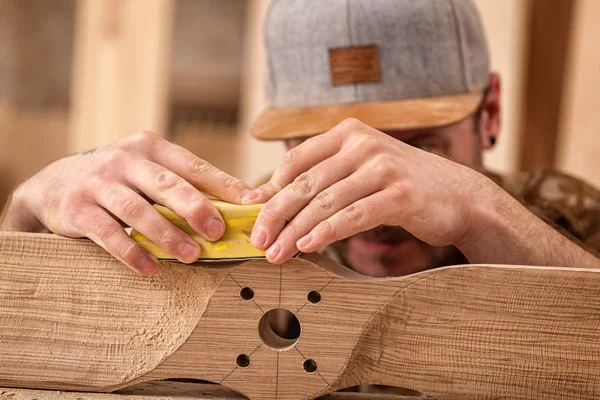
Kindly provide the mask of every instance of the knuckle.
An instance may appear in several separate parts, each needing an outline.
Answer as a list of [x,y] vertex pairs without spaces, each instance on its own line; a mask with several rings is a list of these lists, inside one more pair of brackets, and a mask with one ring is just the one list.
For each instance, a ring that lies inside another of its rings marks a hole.
[[132,198],[125,198],[120,201],[120,210],[123,217],[124,218],[131,221],[137,220],[142,217],[143,209],[140,204],[136,199]]
[[293,223],[289,223],[285,228],[285,236],[287,236],[289,238],[296,238],[300,236],[300,234],[299,236],[300,231],[297,225]]
[[206,197],[198,193],[190,196],[190,201],[188,202],[189,206],[186,215],[181,215],[184,217],[190,217],[194,215],[204,217],[208,217],[211,212],[211,207],[210,209],[209,203]]
[[228,191],[236,187],[237,187],[238,183],[237,179],[234,178],[224,172],[220,172],[219,175],[219,180],[222,188],[226,191]]
[[374,166],[376,174],[380,177],[386,177],[394,171],[396,167],[395,161],[391,155],[382,153],[376,155],[373,159]]
[[316,196],[314,200],[315,204],[320,210],[325,212],[328,213],[332,212],[334,208],[334,202],[332,197],[331,194],[326,191],[320,193]]
[[332,224],[327,220],[320,222],[320,232],[322,236],[326,239],[330,239],[335,237],[335,231]]
[[81,188],[82,192],[91,193],[97,192],[99,188],[106,186],[106,179],[105,175],[107,170],[98,169],[98,170],[91,171],[83,177],[84,181],[83,185]]
[[362,135],[359,140],[361,146],[367,149],[372,151],[377,150],[381,147],[381,142],[377,137],[370,135]]
[[278,223],[285,224],[286,221],[282,214],[282,207],[281,202],[277,201],[277,198],[268,202],[263,208],[260,212],[259,217],[261,223],[270,225]]
[[262,208],[259,214],[259,219],[262,221],[269,221],[269,222],[275,219],[278,213],[279,203],[278,205],[277,199],[272,199]]
[[180,178],[171,171],[159,171],[156,176],[156,181],[157,187],[160,192],[168,191],[176,187],[180,182]]
[[110,187],[103,190],[104,195],[109,211],[114,210],[118,208],[122,202],[122,192],[113,187]]
[[132,142],[144,145],[143,144],[151,143],[161,138],[159,135],[151,131],[146,130],[142,130],[132,135]]
[[177,231],[173,228],[166,229],[162,229],[158,231],[156,235],[157,239],[161,246],[167,249],[174,249],[176,245],[179,241],[178,238],[179,236]]
[[90,218],[87,205],[82,201],[69,198],[62,203],[60,214],[66,217],[65,219],[72,221],[75,225],[79,227],[83,226],[83,222],[90,220]]
[[[98,157],[98,161],[89,170],[87,176],[91,179],[102,180],[109,177],[115,178],[115,171],[123,171],[122,164],[131,156],[123,147],[114,147],[101,153],[102,157]],[[100,183],[96,181],[95,183]]]
[[348,142],[350,149],[351,153],[365,153],[369,154],[376,153],[380,148],[380,141],[375,137],[368,135],[361,134],[351,138]]
[[204,225],[204,222],[211,218],[218,218],[219,213],[205,196],[198,193],[193,194],[188,197],[190,200],[178,212],[181,217],[188,221],[194,221],[199,224]]
[[302,195],[307,195],[312,194],[316,185],[315,184],[314,179],[311,175],[307,173],[303,173],[295,179],[292,186],[296,192]]
[[404,181],[399,181],[401,182],[396,182],[391,185],[392,200],[394,203],[399,202],[404,202],[410,197],[413,190],[412,185],[408,182]]
[[192,174],[199,175],[203,175],[207,173],[212,167],[212,165],[206,161],[200,158],[196,157],[192,157],[189,162],[189,170]]
[[109,149],[105,152],[105,156],[103,157],[103,161],[106,166],[111,166],[121,162],[127,158],[129,154],[124,148],[120,147],[116,147]]
[[364,213],[363,210],[358,206],[353,204],[345,208],[344,212],[346,219],[352,223],[356,224],[360,223],[363,218]]
[[353,130],[358,128],[362,126],[363,124],[361,121],[355,118],[347,118],[345,119],[339,123],[338,127],[342,129],[348,129]]
[[116,251],[119,253],[118,256],[129,265],[133,264],[134,262],[142,256],[143,252],[141,248],[137,243],[132,240],[128,240],[119,246],[120,248]]
[[299,149],[300,148],[293,148],[286,153],[284,157],[283,164],[284,165],[289,167],[295,165],[301,158],[301,153]]
[[[96,233],[99,238],[105,243],[109,243],[114,236],[118,233],[115,229],[115,226],[111,224],[107,223],[99,223],[95,224],[96,228]],[[94,223],[95,221],[91,220],[90,222]]]

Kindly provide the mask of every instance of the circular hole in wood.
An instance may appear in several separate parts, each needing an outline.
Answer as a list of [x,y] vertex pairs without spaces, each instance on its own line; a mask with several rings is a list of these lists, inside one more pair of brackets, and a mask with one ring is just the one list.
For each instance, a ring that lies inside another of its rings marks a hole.
[[291,312],[285,309],[277,308],[264,313],[259,322],[258,329],[259,336],[265,345],[275,350],[279,351],[288,349],[294,346],[297,342],[301,333],[301,327],[298,318]]
[[307,298],[308,301],[313,304],[318,304],[321,300],[321,294],[317,291],[313,290],[308,293]]
[[250,364],[250,358],[248,355],[244,354],[241,354],[237,356],[236,361],[237,366],[241,368],[247,368]]
[[248,287],[245,287],[240,290],[240,296],[243,300],[247,301],[252,300],[254,296],[254,290]]
[[315,361],[312,359],[308,359],[304,361],[303,366],[303,367],[306,372],[311,374],[316,372],[318,368],[316,361]]

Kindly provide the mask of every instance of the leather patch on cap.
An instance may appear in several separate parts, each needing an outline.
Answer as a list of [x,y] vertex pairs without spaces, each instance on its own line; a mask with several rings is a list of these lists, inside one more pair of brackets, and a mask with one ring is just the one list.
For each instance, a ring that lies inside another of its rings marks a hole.
[[378,45],[361,46],[336,48],[329,49],[329,56],[331,76],[331,81],[334,86],[353,83],[370,82],[379,82],[381,79]]

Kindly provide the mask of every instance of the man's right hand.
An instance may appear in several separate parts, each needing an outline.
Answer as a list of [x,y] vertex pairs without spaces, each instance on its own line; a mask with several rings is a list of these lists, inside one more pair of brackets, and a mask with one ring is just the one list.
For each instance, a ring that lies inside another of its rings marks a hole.
[[244,193],[250,190],[249,186],[182,148],[167,141],[154,133],[140,132],[110,145],[56,161],[19,186],[7,205],[0,226],[0,230],[37,232],[48,231],[75,238],[86,237],[90,238],[128,266],[144,274],[155,273],[159,264],[154,257],[127,235],[122,225],[130,226],[143,234],[162,248],[183,262],[193,262],[200,254],[199,244],[157,212],[147,199],[167,206],[185,219],[195,231],[208,240],[217,240],[223,235],[225,227],[221,215],[201,191],[226,201],[239,204]]

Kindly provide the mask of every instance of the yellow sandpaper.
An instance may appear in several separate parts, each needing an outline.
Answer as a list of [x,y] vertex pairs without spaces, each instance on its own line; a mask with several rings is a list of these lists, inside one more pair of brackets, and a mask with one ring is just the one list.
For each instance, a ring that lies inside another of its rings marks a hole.
[[[201,254],[198,260],[207,261],[219,261],[240,260],[265,257],[265,250],[260,250],[253,246],[250,240],[252,229],[262,205],[238,205],[211,199],[212,204],[216,207],[224,219],[226,228],[224,235],[220,240],[211,243],[194,231],[184,219],[168,208],[160,205],[154,206],[165,218],[189,235],[201,245]],[[153,255],[159,259],[176,259],[139,232],[132,230],[131,237],[138,242]]]

